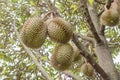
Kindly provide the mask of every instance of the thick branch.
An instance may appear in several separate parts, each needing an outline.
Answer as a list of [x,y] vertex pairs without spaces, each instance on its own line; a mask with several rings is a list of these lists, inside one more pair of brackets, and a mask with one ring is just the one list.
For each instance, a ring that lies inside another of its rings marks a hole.
[[52,80],[48,73],[46,73],[46,72],[39,63],[30,49],[26,47],[22,41],[21,42],[20,36],[16,28],[16,23],[14,18],[14,23],[13,24],[15,33],[16,33],[18,39],[26,51],[32,59],[34,63],[37,67],[39,70],[39,72],[40,70],[42,74],[46,79],[47,80]]
[[74,39],[72,39],[75,44],[80,50],[82,52],[80,52],[82,56],[84,56],[86,58],[87,62],[89,62],[94,68],[104,79],[105,80],[110,80],[109,77],[104,71],[95,61],[89,53],[84,49],[82,44],[80,43],[76,34],[74,32],[73,38]]
[[87,5],[88,1],[87,3],[87,0],[80,0],[81,6],[83,10],[84,14],[86,18],[87,23],[88,21],[89,26],[88,26],[92,33],[97,43],[101,43],[102,41],[98,35],[98,34],[93,23],[90,15],[89,12]]

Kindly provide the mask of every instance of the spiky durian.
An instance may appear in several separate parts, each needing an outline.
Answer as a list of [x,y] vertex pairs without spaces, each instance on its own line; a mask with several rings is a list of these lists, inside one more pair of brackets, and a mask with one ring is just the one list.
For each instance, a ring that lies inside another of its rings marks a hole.
[[90,66],[92,65],[88,63],[84,63],[81,67],[81,72],[83,72],[83,74],[90,77],[93,76],[94,72],[94,70],[92,66]]
[[114,26],[118,24],[119,22],[119,17],[118,6],[116,1],[114,1],[111,5],[110,9],[107,9],[106,4],[105,7],[105,11],[101,14],[100,19],[101,24],[108,26]]
[[60,44],[56,46],[53,53],[51,57],[51,63],[54,68],[58,70],[63,71],[67,69],[71,66],[73,59],[73,49],[71,45],[67,43],[65,44]]
[[56,17],[51,19],[50,19],[46,21],[47,24],[48,34],[51,39],[52,40],[56,42],[63,43],[65,43],[69,41],[73,33],[73,30],[71,24],[63,19],[64,18]]
[[47,29],[45,24],[43,19],[42,21],[41,18],[37,17],[31,17],[33,18],[29,18],[24,24],[20,34],[21,39],[24,44],[28,47],[33,48],[37,48],[41,47],[41,45],[45,42],[46,36],[47,33],[46,32],[47,30],[45,29]]

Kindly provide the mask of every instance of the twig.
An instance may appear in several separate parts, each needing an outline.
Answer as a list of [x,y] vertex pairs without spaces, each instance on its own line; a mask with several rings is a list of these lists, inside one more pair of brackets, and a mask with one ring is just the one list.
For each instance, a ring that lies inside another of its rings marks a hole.
[[101,15],[104,11],[103,9],[101,12],[99,12],[97,16],[100,17]]
[[32,59],[34,63],[41,72],[46,79],[47,80],[52,80],[48,73],[46,73],[46,72],[39,63],[30,49],[26,47],[22,41],[21,42],[20,36],[16,28],[16,18],[15,17],[17,16],[14,16],[14,21],[13,25],[14,29],[15,32],[17,37],[21,44],[29,55]]

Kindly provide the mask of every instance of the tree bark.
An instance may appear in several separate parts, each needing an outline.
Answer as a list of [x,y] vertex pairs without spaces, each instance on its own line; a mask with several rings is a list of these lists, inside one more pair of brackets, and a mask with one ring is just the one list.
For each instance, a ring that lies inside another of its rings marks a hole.
[[119,80],[118,77],[117,72],[114,65],[111,54],[110,53],[110,52],[107,47],[103,44],[96,44],[96,48],[95,46],[96,50],[96,54],[98,58],[99,62],[99,64],[108,75],[109,76],[111,80]]

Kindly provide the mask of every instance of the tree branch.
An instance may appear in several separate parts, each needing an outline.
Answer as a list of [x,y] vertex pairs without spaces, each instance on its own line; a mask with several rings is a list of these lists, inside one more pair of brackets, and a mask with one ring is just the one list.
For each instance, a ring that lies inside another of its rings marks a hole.
[[42,75],[47,79],[45,80],[52,80],[48,73],[46,73],[46,72],[39,63],[30,49],[26,47],[22,41],[21,42],[20,36],[16,28],[16,18],[15,17],[17,16],[14,16],[14,21],[13,25],[14,29],[15,32],[17,37],[21,44],[29,55],[32,59],[34,63],[37,67],[40,72],[41,70]]
[[81,51],[80,54],[86,58],[87,62],[89,62],[94,68],[104,79],[105,80],[110,80],[109,77],[104,71],[95,61],[92,57],[83,47],[83,46],[79,41],[77,37],[77,34],[74,33],[72,40],[75,44],[80,50]]
[[88,7],[87,6],[87,2],[88,4],[87,0],[80,0],[81,6],[81,7],[83,10],[84,15],[86,18],[87,23],[88,21],[89,26],[88,26],[92,33],[97,43],[102,43],[102,41],[99,36],[92,21],[91,17],[89,13]]
[[100,11],[102,12],[99,12],[97,16],[100,17],[101,15],[104,11],[104,10],[104,9]]

